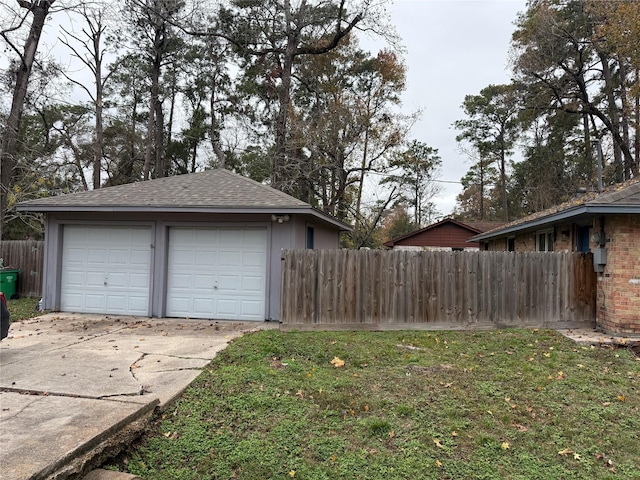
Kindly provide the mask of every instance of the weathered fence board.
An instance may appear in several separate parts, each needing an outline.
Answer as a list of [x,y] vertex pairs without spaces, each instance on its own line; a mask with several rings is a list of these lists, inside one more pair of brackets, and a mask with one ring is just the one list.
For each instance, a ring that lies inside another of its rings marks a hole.
[[19,272],[16,293],[21,296],[32,297],[37,297],[41,296],[42,286],[43,262],[44,254],[44,242],[33,240],[22,240],[18,241],[0,241],[0,255],[6,268],[12,268],[21,270]]
[[592,326],[595,322],[596,275],[593,270],[591,254],[552,253],[379,251],[309,250],[285,250],[282,255],[281,320],[284,329],[346,328],[355,329],[428,328],[485,328],[511,326],[536,326],[563,327]]

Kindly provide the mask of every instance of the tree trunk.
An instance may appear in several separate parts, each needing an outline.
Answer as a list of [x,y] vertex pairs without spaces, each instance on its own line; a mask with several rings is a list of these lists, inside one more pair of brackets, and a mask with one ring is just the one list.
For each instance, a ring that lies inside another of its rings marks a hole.
[[273,187],[286,193],[293,194],[295,190],[295,187],[287,176],[286,168],[288,164],[287,145],[288,119],[291,100],[291,90],[293,65],[299,40],[299,34],[295,29],[291,15],[291,6],[289,0],[285,0],[284,10],[286,18],[287,30],[287,44],[284,52],[282,56],[282,62],[280,76],[281,84],[278,91],[279,109],[276,119],[275,132],[275,153],[274,162],[272,170],[272,181]]
[[[150,180],[151,164],[154,157],[154,144],[156,142],[155,149],[160,149],[162,146],[157,144],[157,134],[156,130],[159,119],[155,117],[159,111],[157,107],[159,95],[159,82],[161,70],[161,61],[160,54],[156,52],[152,65],[151,78],[151,84],[149,104],[149,115],[147,125],[147,142],[145,152],[145,160],[143,172],[143,180]],[[155,176],[162,176],[158,169],[159,166],[156,163]],[[156,32],[156,38],[154,44],[158,44],[160,32]],[[155,156],[157,161],[158,155]]]
[[6,127],[4,131],[0,156],[0,239],[2,239],[5,216],[8,209],[8,193],[12,189],[15,178],[15,168],[17,164],[18,143],[20,127],[29,80],[42,31],[50,8],[55,0],[35,0],[31,3],[24,0],[19,0],[20,7],[31,10],[33,19],[28,36],[25,42],[18,69],[16,73],[16,82],[13,94],[11,109],[6,122]]
[[220,135],[220,127],[216,113],[216,104],[217,98],[219,69],[216,68],[212,77],[211,85],[210,108],[211,121],[210,126],[210,139],[211,145],[218,162],[218,168],[225,169],[226,167],[226,157],[221,146]]
[[[609,114],[612,132],[615,135],[620,135],[620,122],[616,100],[614,92],[615,90],[611,70],[609,65],[608,56],[598,50],[600,61],[602,66],[603,76],[605,83],[605,92],[607,97]],[[622,182],[624,178],[623,169],[623,164],[621,146],[618,142],[613,142],[614,152],[615,182]]]

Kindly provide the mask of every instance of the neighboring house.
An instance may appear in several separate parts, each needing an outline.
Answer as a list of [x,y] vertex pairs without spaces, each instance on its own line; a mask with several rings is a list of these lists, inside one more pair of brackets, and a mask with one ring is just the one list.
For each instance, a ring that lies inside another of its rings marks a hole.
[[462,223],[451,218],[447,218],[443,220],[418,230],[409,233],[384,243],[384,246],[396,250],[452,250],[456,251],[469,250],[479,250],[479,243],[468,243],[469,238],[483,232],[497,227],[503,224],[503,222],[472,222]]
[[597,326],[607,332],[640,335],[640,179],[634,179],[622,184],[612,186],[601,193],[592,192],[552,208],[510,223],[499,228],[474,236],[471,241],[480,242],[485,250],[510,250],[518,252],[539,251],[593,252],[594,268],[598,275],[597,290]]
[[265,321],[279,319],[281,250],[306,248],[327,249],[339,248],[339,236],[348,226],[313,208],[308,204],[267,186],[227,171],[219,169],[28,201],[18,204],[17,210],[45,213],[45,255],[43,291],[44,308],[56,311],[147,316]]

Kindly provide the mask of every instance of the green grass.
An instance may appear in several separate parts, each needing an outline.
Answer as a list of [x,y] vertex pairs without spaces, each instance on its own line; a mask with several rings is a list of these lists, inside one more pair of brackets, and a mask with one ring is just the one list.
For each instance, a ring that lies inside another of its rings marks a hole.
[[[129,471],[149,480],[287,479],[640,479],[640,363],[630,350],[582,347],[549,330],[513,330],[484,332],[286,333],[267,331],[243,336],[224,349],[171,409],[161,417],[146,439],[130,451],[125,463]],[[330,363],[335,356],[346,363],[340,368]]]
[[23,297],[18,299],[12,299],[7,301],[7,306],[10,313],[10,318],[11,322],[14,322],[31,318],[36,317],[45,313],[37,310],[37,306],[39,302],[40,298],[33,298]]

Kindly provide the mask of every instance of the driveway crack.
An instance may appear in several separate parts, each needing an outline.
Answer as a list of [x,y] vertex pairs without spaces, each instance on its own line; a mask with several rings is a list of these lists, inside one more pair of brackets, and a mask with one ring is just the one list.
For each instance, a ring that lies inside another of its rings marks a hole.
[[140,367],[136,364],[142,360],[149,354],[145,353],[142,353],[139,358],[132,363],[129,369],[133,379],[137,382],[140,388],[137,395],[142,395],[145,393],[149,393],[149,390],[142,384],[140,380],[137,376],[135,370]]

